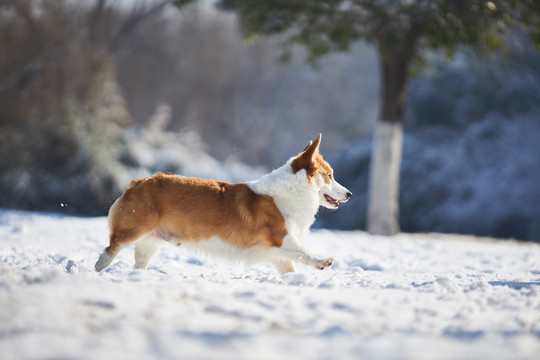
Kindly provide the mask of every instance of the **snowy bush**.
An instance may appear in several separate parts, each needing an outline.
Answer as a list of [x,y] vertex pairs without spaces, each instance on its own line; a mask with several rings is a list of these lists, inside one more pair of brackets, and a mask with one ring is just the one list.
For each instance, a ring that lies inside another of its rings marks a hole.
[[[409,86],[409,113],[406,121],[400,187],[400,221],[403,232],[437,231],[540,240],[540,188],[537,183],[540,178],[540,144],[538,137],[540,130],[540,54],[526,49],[516,53],[508,62],[497,59],[476,59],[465,53],[465,59],[441,66],[438,70],[417,78]],[[370,153],[370,140],[364,140],[343,150],[332,159],[337,179],[355,194],[349,203],[338,212],[322,213],[317,226],[350,229],[364,228],[367,202],[367,183]]]
[[3,41],[0,56],[0,157],[0,206],[33,209],[91,213],[93,209],[102,207],[109,200],[100,195],[114,190],[114,171],[108,168],[107,157],[116,151],[121,128],[130,121],[125,105],[116,85],[113,65],[107,47],[107,37],[97,30],[108,24],[88,21],[88,10],[80,8],[73,2],[45,0],[41,1],[22,0],[15,2],[5,3],[0,6],[0,31]]
[[[54,211],[76,214],[99,215],[106,214],[111,204],[129,184],[131,179],[149,176],[157,172],[169,172],[191,176],[195,176],[233,181],[247,181],[256,179],[264,172],[264,168],[252,168],[242,164],[231,156],[222,163],[205,153],[205,146],[197,134],[192,131],[173,132],[165,130],[169,115],[166,108],[161,107],[146,127],[122,129],[110,117],[118,118],[128,116],[122,98],[115,94],[115,84],[107,84],[99,96],[105,102],[98,105],[92,102],[85,105],[70,102],[68,118],[73,131],[68,140],[56,134],[58,142],[69,140],[72,146],[64,155],[69,161],[64,167],[57,167],[50,170],[40,168],[38,164],[32,163],[19,171],[7,168],[0,178],[3,186],[13,190],[2,194],[0,207],[8,207]],[[37,148],[47,156],[48,149]],[[28,151],[35,151],[35,147],[29,147]],[[53,144],[56,147],[63,144]]]
[[170,172],[187,176],[193,176],[219,179],[228,181],[239,182],[254,180],[264,173],[265,168],[253,168],[243,164],[232,156],[226,157],[225,161],[221,162],[207,154],[207,147],[197,133],[191,130],[173,131],[166,129],[170,121],[170,110],[168,106],[160,105],[146,126],[139,128],[131,128],[125,134],[119,160],[122,164],[127,178],[123,180],[125,187],[129,183],[128,179],[148,176],[157,172]]
[[0,184],[3,189],[10,189],[0,194],[0,206],[29,209],[91,214],[98,213],[111,202],[108,194],[119,191],[117,165],[114,159],[119,152],[122,138],[122,125],[129,123],[129,115],[115,83],[111,78],[111,72],[106,70],[106,66],[95,74],[95,80],[87,85],[88,94],[83,98],[64,94],[59,96],[55,111],[41,118],[36,118],[23,114],[18,123],[3,127],[0,166]]

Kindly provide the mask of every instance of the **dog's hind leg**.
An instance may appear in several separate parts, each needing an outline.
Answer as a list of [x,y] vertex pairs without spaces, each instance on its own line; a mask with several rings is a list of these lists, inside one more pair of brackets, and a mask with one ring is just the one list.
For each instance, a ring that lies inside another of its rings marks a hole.
[[101,271],[110,265],[121,249],[134,242],[142,236],[151,232],[157,225],[158,220],[157,216],[145,212],[144,203],[140,201],[132,201],[131,199],[136,197],[130,187],[113,205],[109,212],[110,244],[101,255],[95,266],[96,271]]
[[120,251],[122,248],[122,246],[116,246],[118,245],[114,246],[110,246],[106,248],[100,256],[98,260],[95,265],[95,271],[100,272],[111,264],[114,259]]
[[123,231],[113,230],[110,235],[110,244],[104,251],[100,256],[98,260],[95,265],[95,269],[98,273],[109,266],[121,250],[128,245],[139,238],[143,233],[136,228],[135,230],[127,230]]
[[152,233],[142,237],[137,240],[135,246],[135,252],[134,254],[135,258],[135,262],[134,269],[146,269],[151,259],[157,252],[160,248],[164,242],[164,241],[156,237]]

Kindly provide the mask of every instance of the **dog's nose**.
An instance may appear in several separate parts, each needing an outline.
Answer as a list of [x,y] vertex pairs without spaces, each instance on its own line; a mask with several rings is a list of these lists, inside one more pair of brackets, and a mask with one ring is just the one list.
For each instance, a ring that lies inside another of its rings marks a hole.
[[352,193],[350,191],[346,193],[347,200],[348,198],[349,200],[352,196]]

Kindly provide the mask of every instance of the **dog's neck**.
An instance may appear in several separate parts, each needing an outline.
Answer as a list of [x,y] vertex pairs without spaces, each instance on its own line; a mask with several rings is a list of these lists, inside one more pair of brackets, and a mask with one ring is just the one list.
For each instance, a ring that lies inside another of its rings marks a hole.
[[262,177],[258,180],[249,184],[250,188],[257,194],[271,196],[287,222],[293,222],[301,233],[306,232],[313,223],[319,206],[319,199],[318,190],[316,186],[308,181],[305,170],[300,170],[293,174],[290,161],[281,167]]

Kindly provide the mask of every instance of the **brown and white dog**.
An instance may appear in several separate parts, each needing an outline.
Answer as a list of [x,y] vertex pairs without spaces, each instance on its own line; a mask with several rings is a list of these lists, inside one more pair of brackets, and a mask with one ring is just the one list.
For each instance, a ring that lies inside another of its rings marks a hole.
[[254,182],[233,184],[226,182],[159,173],[151,177],[131,181],[130,186],[112,206],[109,213],[110,243],[94,266],[98,272],[108,267],[121,249],[135,241],[135,269],[146,269],[150,260],[165,241],[250,264],[255,262],[268,261],[274,264],[280,274],[295,271],[294,262],[300,262],[321,270],[332,265],[333,258],[318,258],[302,245],[320,205],[332,209],[337,209],[340,203],[348,200],[353,194],[334,180],[332,169],[319,153],[321,134],[299,154],[284,165]]

